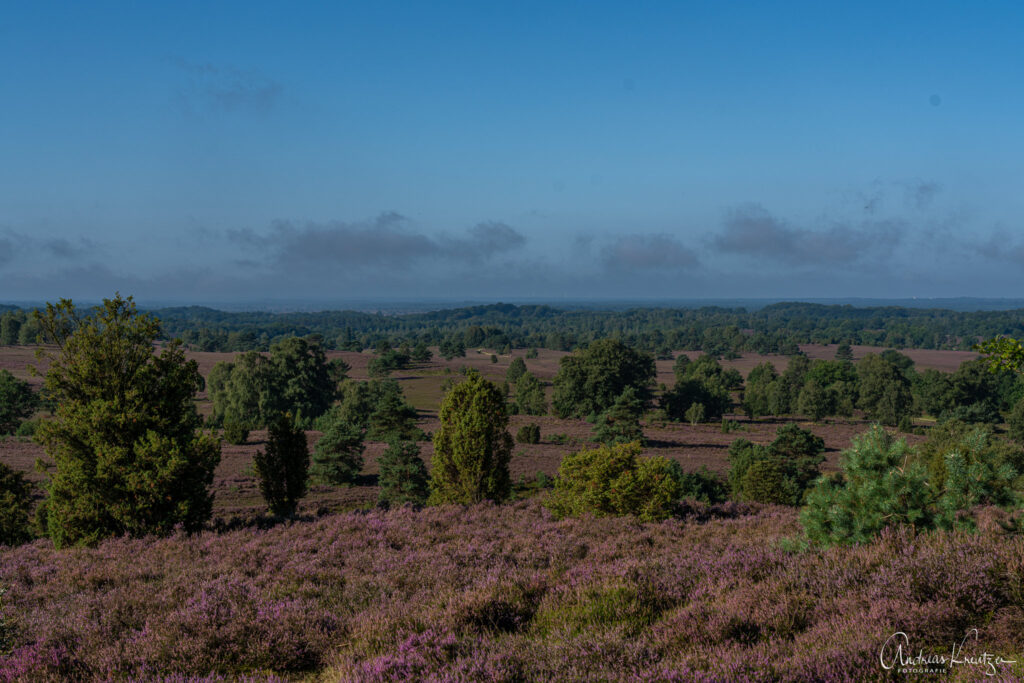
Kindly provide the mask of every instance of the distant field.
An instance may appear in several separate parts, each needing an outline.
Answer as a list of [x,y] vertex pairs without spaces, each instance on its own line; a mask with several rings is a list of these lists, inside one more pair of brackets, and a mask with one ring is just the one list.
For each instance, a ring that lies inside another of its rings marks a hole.
[[[742,431],[723,435],[718,424],[691,425],[678,423],[646,424],[647,454],[662,455],[677,460],[688,471],[704,466],[723,475],[727,469],[727,447],[740,436],[759,443],[770,443],[778,427],[788,419],[764,419],[749,421],[744,415],[731,415],[742,427]],[[490,351],[471,349],[465,357],[448,361],[436,356],[431,362],[393,374],[409,401],[420,413],[419,427],[430,434],[439,427],[438,412],[442,397],[441,385],[446,376],[458,377],[463,366],[477,369],[487,378],[501,383],[513,357],[525,357],[525,350],[514,350],[511,355],[497,355],[498,362],[492,364]],[[509,429],[513,434],[523,424],[536,423],[541,427],[542,443],[534,445],[516,444],[510,465],[513,481],[532,480],[539,473],[554,476],[563,456],[586,445],[592,426],[583,420],[544,417],[512,416]],[[263,508],[252,466],[253,454],[264,446],[265,432],[252,432],[249,443],[242,446],[223,445],[221,464],[215,475],[215,516],[225,520],[258,516]],[[361,484],[347,488],[314,486],[300,508],[306,514],[371,506],[376,499],[377,458],[384,444],[369,443],[365,455],[366,463]],[[852,436],[866,430],[867,421],[852,419],[818,424],[800,422],[824,439],[827,447],[825,470],[837,467],[839,452],[848,446]],[[41,447],[29,441],[10,438],[0,441],[0,460],[28,473],[34,481],[43,478],[32,469],[35,460],[45,455]],[[32,347],[0,347],[0,366],[28,379],[28,366],[35,363]],[[540,350],[536,359],[525,359],[528,370],[550,385],[564,352]],[[975,355],[951,351],[915,351],[923,366],[954,370],[961,360]],[[342,358],[351,366],[350,377],[365,381],[372,353],[330,351],[328,358]],[[744,375],[757,364],[769,359],[782,371],[787,361],[786,357],[749,355],[723,364],[739,369]],[[218,361],[234,359],[235,353],[189,352],[205,377]],[[657,381],[672,385],[672,360],[657,361]],[[833,357],[834,347],[805,347],[810,357]],[[196,403],[202,413],[209,414],[211,406],[203,392]],[[428,441],[421,444],[423,457],[429,465],[433,445]],[[855,347],[856,357],[879,348]],[[319,432],[308,432],[310,446],[315,445]],[[699,352],[685,352],[695,359]]]

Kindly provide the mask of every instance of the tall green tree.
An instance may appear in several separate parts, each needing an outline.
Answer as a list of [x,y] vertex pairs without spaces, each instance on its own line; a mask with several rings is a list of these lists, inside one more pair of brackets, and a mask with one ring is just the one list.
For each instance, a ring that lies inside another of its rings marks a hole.
[[427,470],[421,457],[419,445],[415,442],[392,439],[378,460],[380,492],[378,498],[378,504],[387,507],[409,503],[419,505],[425,503],[429,494],[429,488]]
[[904,416],[912,415],[913,410],[913,398],[910,381],[899,367],[876,354],[867,354],[857,363],[858,380],[859,406],[864,409],[870,418],[888,426],[896,426]]
[[751,370],[746,379],[742,402],[743,408],[748,417],[753,418],[770,414],[770,409],[768,397],[768,389],[772,382],[778,378],[778,373],[773,365],[767,361],[756,366]]
[[30,529],[29,517],[32,501],[32,486],[21,473],[14,470],[3,463],[0,463],[0,545],[15,546],[29,541],[32,536]]
[[271,421],[268,430],[268,440],[265,450],[257,452],[254,457],[254,464],[262,496],[273,514],[282,517],[294,516],[299,501],[307,492],[310,457],[305,433],[288,413],[279,415]]
[[547,414],[548,406],[544,390],[539,380],[532,373],[526,372],[518,379],[516,386],[515,401],[519,414],[538,416]]
[[440,427],[434,436],[434,452],[432,463],[430,504],[455,503],[470,504],[488,500],[500,502],[509,496],[511,485],[508,466],[513,445],[512,439],[507,431],[508,419],[504,397],[500,388],[477,373],[472,371],[464,381],[452,388],[445,397],[440,410]]
[[643,414],[643,405],[632,387],[627,387],[610,408],[599,416],[595,423],[592,435],[592,440],[607,445],[636,442],[643,444],[644,438],[640,420]]
[[509,367],[506,372],[506,381],[511,385],[515,385],[522,376],[527,373],[527,368],[525,362],[522,358],[518,357],[512,360]]
[[340,421],[333,421],[315,446],[309,473],[316,480],[333,485],[351,484],[362,470],[365,445],[363,441],[364,433],[358,426]]
[[41,422],[37,435],[57,469],[47,484],[47,529],[56,546],[91,544],[111,535],[168,534],[179,524],[191,532],[199,529],[211,514],[213,496],[209,490],[220,455],[219,442],[198,432],[202,423],[192,400],[204,384],[195,362],[186,360],[180,341],[167,342],[159,354],[154,353],[154,341],[161,337],[159,321],[138,311],[131,297],[124,299],[118,295],[83,317],[67,299],[35,315],[46,338],[57,350],[40,352],[51,360],[44,388],[58,403],[54,419]]

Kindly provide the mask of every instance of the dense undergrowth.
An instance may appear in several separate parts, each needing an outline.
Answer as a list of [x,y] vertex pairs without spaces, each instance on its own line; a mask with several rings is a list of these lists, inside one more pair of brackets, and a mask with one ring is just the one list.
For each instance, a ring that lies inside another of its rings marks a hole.
[[[6,588],[0,612],[7,656],[0,658],[0,681],[207,677],[377,681],[404,680],[777,680],[890,680],[879,659],[882,643],[897,630],[905,632],[914,651],[946,653],[976,627],[964,653],[987,653],[1024,661],[1024,537],[1001,534],[982,519],[982,533],[887,531],[868,545],[796,552],[784,540],[800,533],[795,509],[735,504],[691,507],[684,518],[643,525],[632,518],[555,519],[535,499],[507,505],[449,506],[340,514],[268,529],[104,542],[95,548],[55,551],[48,540],[0,551],[0,586]],[[1019,664],[999,666],[999,677],[988,679],[981,666],[952,665],[952,680],[1019,680],[1024,670]]]

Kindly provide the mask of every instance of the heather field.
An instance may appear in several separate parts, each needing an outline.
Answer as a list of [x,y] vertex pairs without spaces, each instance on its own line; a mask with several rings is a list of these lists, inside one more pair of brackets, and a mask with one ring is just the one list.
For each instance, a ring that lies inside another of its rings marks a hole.
[[[679,519],[643,524],[632,518],[555,519],[541,502],[547,493],[535,485],[538,473],[553,477],[563,457],[586,444],[592,425],[577,419],[512,416],[510,432],[530,422],[541,425],[540,444],[516,444],[510,465],[515,501],[504,505],[376,509],[379,443],[368,442],[363,470],[354,486],[312,485],[293,522],[283,524],[267,516],[253,469],[253,455],[266,446],[267,432],[253,431],[244,445],[225,445],[214,477],[214,519],[201,535],[103,541],[97,548],[56,551],[47,539],[0,553],[0,681],[129,680],[470,681],[812,681],[915,680],[932,675],[884,668],[899,656],[889,637],[902,631],[904,658],[923,653],[948,659],[935,667],[947,680],[1022,680],[1024,674],[1024,537],[1003,532],[996,509],[979,510],[979,534],[887,532],[868,546],[806,549],[796,508],[733,503],[710,506],[690,502]],[[645,422],[646,454],[674,458],[689,472],[704,466],[722,475],[727,471],[728,445],[740,437],[766,445],[788,418],[750,420],[734,414],[738,431],[723,433],[719,425]],[[418,427],[435,432],[443,382],[466,365],[499,382],[511,358],[472,351],[464,358],[437,360],[394,373],[406,397],[419,411]],[[855,418],[799,424],[825,439],[825,472],[836,468],[840,451],[869,424]],[[0,438],[0,460],[40,481],[32,465],[44,452],[28,439]],[[549,384],[564,353],[542,350],[526,367]],[[26,377],[30,348],[0,348],[0,364]],[[330,352],[350,364],[353,379],[366,379],[370,353]],[[192,353],[203,373],[234,354]],[[960,362],[958,352],[928,352],[933,368]],[[743,357],[724,363],[744,373],[767,357]],[[657,361],[659,376],[671,377],[671,361]],[[419,444],[429,468],[433,448],[428,440]],[[209,413],[209,401],[200,394],[198,408]],[[995,665],[985,654],[1017,662]],[[804,349],[827,358],[834,349]],[[322,436],[307,432],[311,447]]]
[[[457,680],[500,681],[574,680],[724,681],[903,680],[880,665],[882,644],[895,632],[906,632],[912,650],[947,654],[974,627],[961,658],[987,653],[1024,662],[1024,539],[998,535],[984,519],[979,535],[889,533],[863,547],[797,553],[779,542],[799,533],[795,511],[786,508],[732,505],[693,508],[683,519],[645,525],[628,518],[554,520],[536,500],[511,504],[343,513],[275,527],[157,539],[107,541],[95,549],[56,551],[45,540],[0,554],[0,583],[9,589],[4,598],[5,636],[14,649],[0,664],[0,681],[228,678],[370,681]],[[1020,680],[1021,664],[996,666],[997,676],[988,679],[986,666],[963,663],[949,667],[949,680]]]

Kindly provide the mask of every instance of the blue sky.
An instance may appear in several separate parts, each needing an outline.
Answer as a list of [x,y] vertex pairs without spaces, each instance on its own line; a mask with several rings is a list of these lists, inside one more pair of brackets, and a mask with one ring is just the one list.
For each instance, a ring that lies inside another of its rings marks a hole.
[[559,3],[536,3],[261,3],[24,3],[6,8],[0,40],[0,300],[93,299],[119,290],[143,301],[246,301],[269,300],[598,298],[1024,296],[1024,48],[1024,6],[1010,2],[708,3]]

